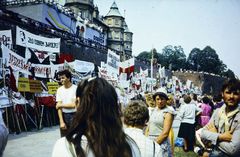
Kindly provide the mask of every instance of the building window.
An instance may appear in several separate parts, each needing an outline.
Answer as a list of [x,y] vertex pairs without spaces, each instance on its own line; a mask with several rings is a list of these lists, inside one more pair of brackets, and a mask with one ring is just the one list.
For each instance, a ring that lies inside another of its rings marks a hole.
[[86,18],[85,15],[85,11],[82,11],[82,15],[81,13],[82,18]]
[[111,25],[111,19],[108,20],[108,25]]
[[127,35],[127,41],[130,41],[130,35]]
[[115,25],[119,25],[119,19],[115,19]]
[[92,21],[92,16],[93,15],[89,14],[89,20]]
[[118,40],[119,36],[119,32],[115,32],[115,38],[117,38]]
[[110,31],[108,34],[109,39],[110,38],[112,38],[112,35]]
[[119,48],[118,45],[114,45],[116,51],[117,49],[119,52]]

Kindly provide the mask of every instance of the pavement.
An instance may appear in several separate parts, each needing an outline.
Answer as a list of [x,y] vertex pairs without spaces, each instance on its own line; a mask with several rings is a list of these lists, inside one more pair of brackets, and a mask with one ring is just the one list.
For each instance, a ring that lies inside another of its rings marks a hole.
[[[43,129],[30,132],[31,131],[25,132],[21,132],[20,134],[12,135],[14,134],[9,134],[8,142],[2,157],[51,157],[54,145],[56,142],[60,137],[60,133],[59,126],[53,126],[52,128],[48,127],[44,127]],[[178,130],[180,125],[180,121],[178,115],[174,120],[172,125],[175,139],[177,138]],[[123,127],[125,128],[125,124]]]

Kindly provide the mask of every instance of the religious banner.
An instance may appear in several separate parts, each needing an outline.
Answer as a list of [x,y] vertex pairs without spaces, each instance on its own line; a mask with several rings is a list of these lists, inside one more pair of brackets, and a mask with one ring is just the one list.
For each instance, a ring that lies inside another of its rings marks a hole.
[[9,48],[11,48],[12,42],[12,35],[11,30],[1,30],[0,33],[0,43],[8,47]]
[[114,51],[108,50],[107,61],[107,71],[110,73],[117,73],[115,74],[119,75],[119,68],[120,56],[113,52]]
[[48,38],[39,36],[31,33],[22,29],[17,26],[16,33],[16,44],[25,47],[29,47],[34,48],[41,51],[56,52],[60,53],[60,38]]

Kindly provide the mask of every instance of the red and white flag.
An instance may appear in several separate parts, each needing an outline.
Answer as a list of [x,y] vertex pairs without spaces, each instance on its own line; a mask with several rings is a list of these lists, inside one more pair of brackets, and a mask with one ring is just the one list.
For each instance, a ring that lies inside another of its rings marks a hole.
[[135,58],[134,57],[130,59],[125,61],[126,62],[121,62],[119,66],[119,72],[123,72],[123,69],[125,69],[125,73],[129,73],[134,72],[134,70]]

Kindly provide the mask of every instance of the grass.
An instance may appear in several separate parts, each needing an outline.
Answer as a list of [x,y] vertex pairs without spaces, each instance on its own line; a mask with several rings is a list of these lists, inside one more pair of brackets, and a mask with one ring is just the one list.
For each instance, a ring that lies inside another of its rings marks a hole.
[[182,147],[174,147],[174,157],[201,157],[197,154],[193,152],[195,151],[191,151],[185,152]]

